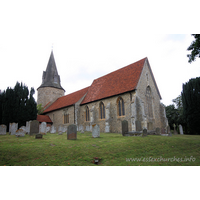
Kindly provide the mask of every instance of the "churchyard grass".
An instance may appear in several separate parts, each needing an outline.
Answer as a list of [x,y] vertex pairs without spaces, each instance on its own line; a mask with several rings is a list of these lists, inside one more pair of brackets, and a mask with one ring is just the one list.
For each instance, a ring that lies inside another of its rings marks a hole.
[[[83,133],[77,132],[77,140],[67,140],[66,132],[61,135],[48,133],[43,135],[43,139],[35,139],[35,136],[26,135],[25,137],[17,137],[13,135],[0,135],[0,166],[77,166],[200,166],[200,135],[173,135],[172,137],[151,135],[144,137],[125,137],[120,134],[112,133],[101,133],[99,138],[92,138],[92,133],[88,132]],[[98,164],[93,163],[95,159],[98,159]]]

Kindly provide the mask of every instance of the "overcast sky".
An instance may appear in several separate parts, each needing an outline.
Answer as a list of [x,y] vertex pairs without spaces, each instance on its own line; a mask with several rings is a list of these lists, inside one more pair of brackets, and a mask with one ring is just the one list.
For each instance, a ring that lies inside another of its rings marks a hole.
[[[61,80],[61,85],[66,90],[65,95],[91,85],[93,80],[106,74],[128,65],[146,57],[148,57],[150,64],[164,104],[168,105],[172,103],[171,100],[177,97],[182,92],[182,84],[193,78],[200,76],[200,58],[189,65],[187,55],[188,53],[187,48],[192,43],[193,38],[190,34],[197,30],[190,28],[195,26],[195,21],[193,25],[189,16],[184,16],[188,9],[193,8],[192,14],[198,11],[197,6],[189,5],[185,2],[181,2],[181,9],[178,2],[168,1],[168,3],[158,3],[161,1],[153,1],[157,5],[156,9],[152,7],[152,2],[142,1],[136,4],[132,1],[78,1],[24,1],[20,0],[16,1],[0,1],[0,63],[1,71],[0,86],[1,92],[8,87],[14,87],[17,81],[25,83],[29,88],[34,87],[36,93],[34,96],[37,101],[37,89],[42,82],[42,74],[46,69],[52,48],[52,46],[57,67]],[[176,12],[178,7],[179,13]]]

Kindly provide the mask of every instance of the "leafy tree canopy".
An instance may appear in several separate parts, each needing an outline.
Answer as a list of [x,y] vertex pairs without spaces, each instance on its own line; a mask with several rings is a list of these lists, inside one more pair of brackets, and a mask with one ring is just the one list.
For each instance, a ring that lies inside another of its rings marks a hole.
[[192,52],[190,53],[192,54],[188,54],[187,56],[189,59],[189,61],[187,62],[192,63],[190,62],[195,61],[196,57],[200,57],[200,34],[192,34],[192,37],[193,35],[195,39],[188,48],[187,50]]

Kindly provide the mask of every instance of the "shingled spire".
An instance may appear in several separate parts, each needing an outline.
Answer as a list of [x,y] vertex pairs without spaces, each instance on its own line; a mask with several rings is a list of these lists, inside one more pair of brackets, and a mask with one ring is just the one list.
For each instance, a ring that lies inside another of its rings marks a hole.
[[60,75],[59,77],[58,73],[54,57],[53,52],[52,50],[47,66],[46,71],[43,71],[42,83],[38,89],[44,87],[51,87],[61,89],[65,91],[62,87],[60,83]]

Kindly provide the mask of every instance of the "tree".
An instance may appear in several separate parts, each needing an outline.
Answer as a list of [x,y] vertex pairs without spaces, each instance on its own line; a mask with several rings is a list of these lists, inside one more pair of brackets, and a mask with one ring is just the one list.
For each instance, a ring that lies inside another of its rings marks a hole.
[[182,98],[183,108],[183,115],[186,120],[187,125],[189,132],[189,134],[200,134],[200,77],[195,78],[191,79],[187,83],[183,84],[183,90],[181,94]]
[[28,86],[21,84],[18,81],[13,89],[9,88],[6,89],[0,96],[0,102],[1,106],[0,107],[0,115],[1,113],[0,119],[1,124],[5,124],[8,128],[10,122],[11,123],[13,122],[18,123],[19,128],[20,126],[26,125],[26,121],[35,120],[37,117],[37,105],[34,98],[33,99],[33,95],[35,92],[33,88],[31,88],[30,95],[29,94]]
[[191,54],[188,54],[187,56],[189,59],[189,61],[187,62],[192,63],[190,62],[195,61],[196,57],[200,57],[200,34],[192,34],[192,37],[193,35],[195,39],[188,48],[187,50],[190,51],[192,50]]
[[179,125],[178,124],[178,119],[177,121],[178,117],[178,112],[174,105],[175,104],[171,104],[171,105],[165,107],[166,113],[166,117],[167,117],[170,128],[173,129],[173,124]]

